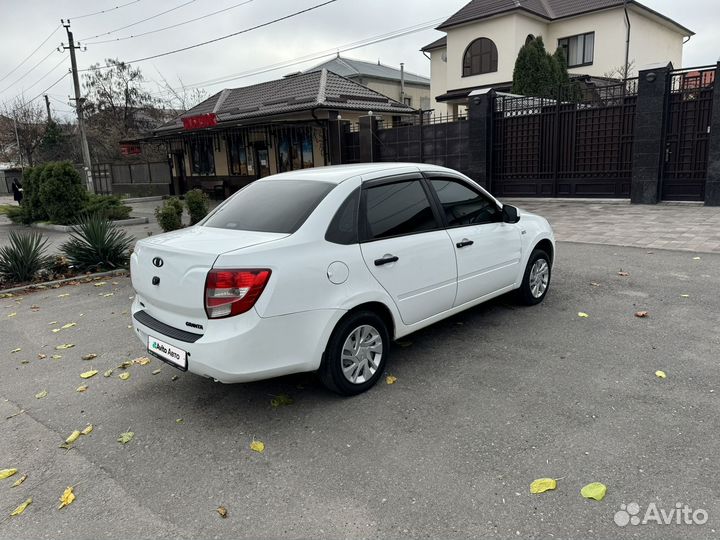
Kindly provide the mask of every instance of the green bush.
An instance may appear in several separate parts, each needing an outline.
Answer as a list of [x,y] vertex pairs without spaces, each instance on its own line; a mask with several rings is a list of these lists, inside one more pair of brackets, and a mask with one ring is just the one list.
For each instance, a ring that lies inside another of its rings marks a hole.
[[18,206],[10,206],[6,208],[5,214],[9,219],[15,223],[28,224],[32,223],[32,219],[29,206],[22,204]]
[[25,209],[25,222],[28,223],[36,221],[44,221],[49,218],[40,198],[41,174],[45,166],[38,166],[33,168],[25,169],[23,177],[23,198],[22,205]]
[[194,189],[185,194],[185,201],[190,217],[190,224],[194,225],[199,222],[205,217],[206,217],[209,211],[209,198],[206,193],[199,189]]
[[89,194],[88,199],[82,212],[87,215],[92,214],[97,214],[109,220],[114,221],[128,219],[132,210],[131,206],[123,205],[120,197],[114,196]]
[[58,162],[45,165],[40,174],[40,200],[50,220],[59,224],[70,224],[76,221],[87,201],[87,193],[79,174],[69,162]]
[[18,283],[30,281],[42,270],[50,264],[52,258],[45,255],[47,241],[39,232],[19,233],[15,231],[10,231],[8,237],[10,244],[0,248],[0,277],[7,281]]
[[182,220],[183,206],[181,201],[177,197],[172,197],[164,202],[163,206],[155,209],[155,215],[159,225],[160,225],[164,232],[167,232],[180,229],[183,227]]
[[72,229],[70,240],[61,246],[61,250],[71,265],[80,270],[90,270],[111,269],[128,266],[129,250],[133,240],[127,233],[100,215],[91,214],[82,218]]

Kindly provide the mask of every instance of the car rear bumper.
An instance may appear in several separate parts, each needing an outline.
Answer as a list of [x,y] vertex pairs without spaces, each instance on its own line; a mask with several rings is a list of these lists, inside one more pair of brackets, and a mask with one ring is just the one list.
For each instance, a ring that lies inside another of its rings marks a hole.
[[330,335],[337,322],[346,313],[342,310],[317,310],[266,318],[260,317],[254,309],[240,316],[209,321],[204,334],[193,342],[188,342],[184,331],[169,332],[161,330],[161,325],[150,323],[146,317],[145,324],[136,318],[136,313],[143,311],[136,297],[132,309],[132,324],[136,335],[146,347],[149,335],[188,353],[188,371],[195,374],[225,383],[240,383],[266,379],[293,373],[314,371],[319,368],[321,358]]

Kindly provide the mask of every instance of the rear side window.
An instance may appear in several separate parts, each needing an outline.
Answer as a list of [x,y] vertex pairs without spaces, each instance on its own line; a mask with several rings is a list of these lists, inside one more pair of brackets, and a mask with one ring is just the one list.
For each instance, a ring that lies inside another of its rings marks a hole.
[[334,188],[335,184],[323,182],[302,180],[273,180],[269,181],[259,181],[249,185],[224,204],[204,222],[204,226],[226,229],[291,234],[298,230],[327,194]]
[[349,245],[358,243],[358,217],[360,194],[360,188],[357,188],[344,202],[338,210],[328,228],[325,238],[328,242],[345,245]]
[[411,180],[368,188],[365,192],[366,231],[367,240],[373,240],[434,230],[439,228],[426,193],[419,180]]

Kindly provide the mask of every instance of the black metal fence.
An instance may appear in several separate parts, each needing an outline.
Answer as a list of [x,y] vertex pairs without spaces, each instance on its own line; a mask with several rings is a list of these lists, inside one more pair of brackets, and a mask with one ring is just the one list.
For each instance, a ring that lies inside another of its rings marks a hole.
[[96,194],[113,194],[113,185],[142,184],[162,184],[166,185],[172,182],[171,170],[168,162],[159,162],[123,163],[106,163],[93,165],[93,181]]
[[583,90],[575,89],[571,100],[567,88],[559,88],[555,98],[538,98],[501,95],[496,98],[493,127],[492,190],[500,196],[594,197],[624,198],[629,196],[632,171],[632,152],[637,80],[630,80],[624,83]]
[[666,119],[664,137],[665,154],[663,158],[661,196],[664,200],[704,200],[708,163],[708,147],[711,128],[714,88],[716,76],[716,66],[712,67],[673,71],[668,82]]

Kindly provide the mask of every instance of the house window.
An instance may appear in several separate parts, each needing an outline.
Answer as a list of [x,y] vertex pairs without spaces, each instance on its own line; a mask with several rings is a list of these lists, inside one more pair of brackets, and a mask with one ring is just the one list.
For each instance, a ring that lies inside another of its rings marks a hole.
[[230,174],[236,176],[250,176],[254,175],[254,169],[253,165],[252,152],[247,148],[243,137],[236,135],[232,135],[227,140],[229,152],[229,156]]
[[279,136],[278,149],[278,158],[279,172],[283,172],[305,168],[310,168],[314,166],[313,149],[313,144],[311,131],[307,130],[303,131],[284,132]]
[[463,77],[496,72],[498,69],[498,53],[497,48],[492,40],[485,38],[479,38],[471,43],[465,51],[463,63]]
[[406,105],[411,107],[412,105],[412,97],[404,97],[403,99],[403,103]]
[[565,54],[569,68],[592,65],[594,56],[594,44],[595,32],[582,34],[561,39],[558,40],[558,46]]
[[214,150],[213,139],[207,138],[193,140],[190,145],[191,168],[194,175],[215,175]]

